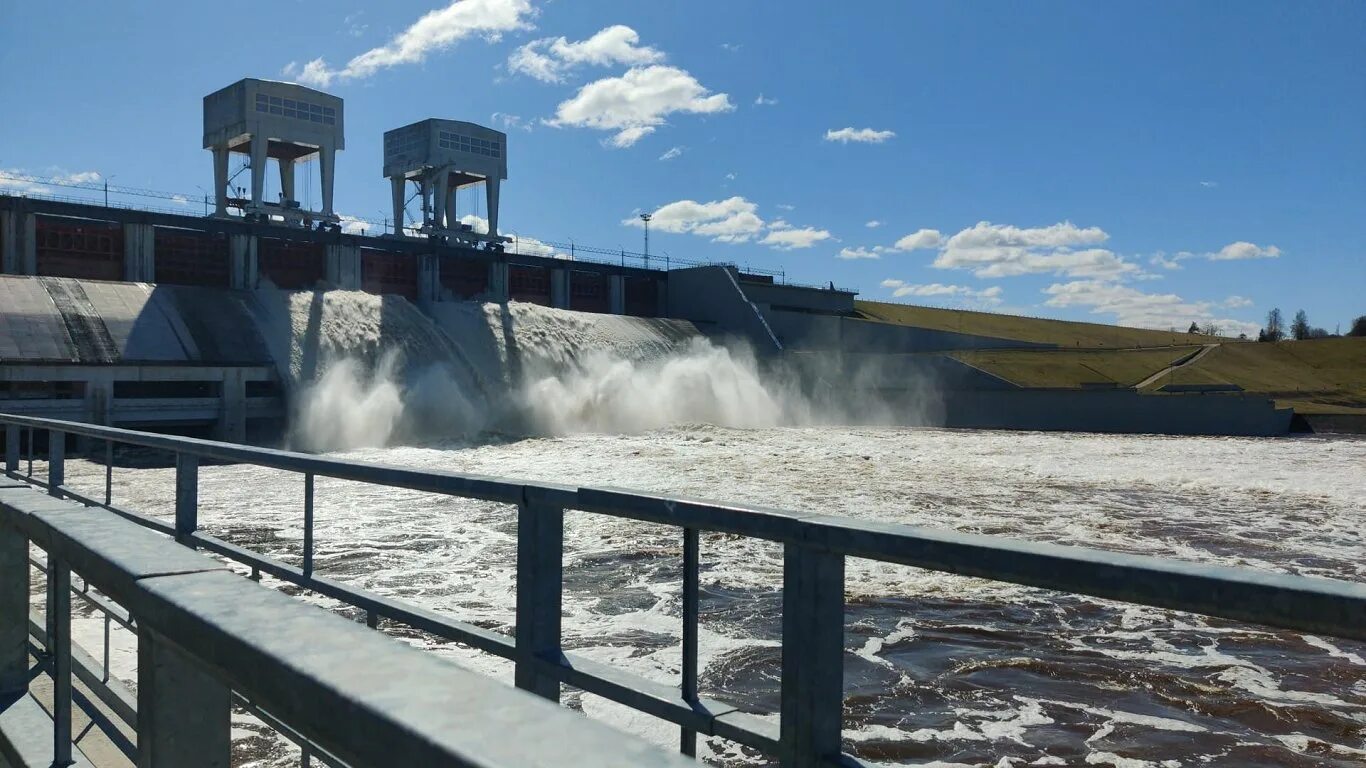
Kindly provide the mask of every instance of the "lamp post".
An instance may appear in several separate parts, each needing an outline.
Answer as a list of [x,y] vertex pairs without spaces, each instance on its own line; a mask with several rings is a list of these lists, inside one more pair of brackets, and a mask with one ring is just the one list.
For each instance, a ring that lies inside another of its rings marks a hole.
[[638,217],[642,220],[644,227],[644,268],[649,269],[649,224],[652,219],[652,213],[641,213]]

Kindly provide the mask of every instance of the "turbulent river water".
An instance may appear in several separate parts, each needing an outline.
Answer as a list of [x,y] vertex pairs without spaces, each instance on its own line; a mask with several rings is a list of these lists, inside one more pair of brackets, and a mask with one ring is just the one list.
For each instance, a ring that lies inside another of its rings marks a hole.
[[[847,568],[845,748],[872,762],[1003,766],[1366,765],[1366,645],[855,560]],[[1301,574],[1366,581],[1366,439],[1312,437],[1269,440],[834,427],[732,429],[705,425],[678,425],[634,434],[585,434],[356,450],[343,455],[386,463],[585,485],[612,485]],[[317,486],[317,567],[321,573],[507,633],[514,617],[515,510],[502,506],[323,480]],[[679,669],[680,542],[677,530],[577,513],[568,514],[564,638],[574,651],[660,681],[676,682]],[[777,711],[781,559],[776,547],[719,535],[703,535],[701,683],[705,694],[763,714]],[[299,478],[246,467],[205,467],[201,479],[201,526],[218,536],[297,563],[302,539]],[[169,516],[173,489],[171,469],[119,469],[113,493],[117,503]],[[665,745],[677,743],[675,728],[572,690],[565,700],[591,715]],[[237,718],[237,748],[242,764],[289,764],[291,752],[246,718]],[[407,634],[406,639],[486,673],[511,679],[504,662]],[[764,765],[762,758],[715,739],[702,745],[709,760],[726,765]],[[68,470],[73,484],[99,486],[101,468],[80,463]],[[116,643],[115,668],[131,678],[132,648],[126,637]],[[84,631],[98,643],[98,627],[90,621]]]
[[[838,426],[878,420],[878,403],[821,399],[760,366],[743,350],[715,346],[685,322],[579,314],[526,305],[438,303],[426,315],[399,298],[333,291],[260,295],[260,326],[295,394],[289,445],[368,461],[583,486],[614,486],[1355,581],[1366,582],[1366,440],[1354,438],[1216,439]],[[1366,645],[856,560],[846,566],[845,747],[876,763],[993,766],[1366,765]],[[515,510],[510,507],[320,479],[316,489],[316,569],[318,573],[500,631],[511,632],[514,613]],[[573,512],[567,514],[564,639],[575,652],[654,680],[676,684],[680,666],[681,539],[679,530]],[[781,554],[777,546],[728,536],[702,535],[700,662],[702,694],[775,719],[780,656]],[[202,467],[200,525],[214,535],[292,563],[301,560],[301,479],[252,467]],[[113,477],[115,504],[170,517],[174,471],[129,454]],[[569,690],[565,702],[627,731],[674,746],[677,729],[595,697]],[[290,765],[298,754],[249,716],[236,716],[235,764]],[[507,663],[391,626],[386,631],[510,683]],[[706,759],[721,765],[764,765],[761,755],[712,739],[700,745]],[[112,667],[132,683],[137,654],[127,633],[116,632]],[[99,489],[103,468],[72,461],[67,481]],[[78,639],[97,650],[103,626],[93,618],[77,621]]]

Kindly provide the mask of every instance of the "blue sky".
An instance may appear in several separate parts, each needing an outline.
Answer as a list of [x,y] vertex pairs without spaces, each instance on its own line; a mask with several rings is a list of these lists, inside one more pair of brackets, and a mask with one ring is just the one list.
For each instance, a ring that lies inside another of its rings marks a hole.
[[1307,310],[1312,323],[1332,329],[1366,310],[1366,45],[1366,3],[1267,3],[826,3],[456,0],[237,3],[232,9],[202,3],[36,3],[0,0],[0,169],[48,175],[102,174],[120,184],[191,193],[211,183],[211,157],[200,146],[201,96],[244,76],[303,80],[346,98],[347,148],[338,159],[337,209],[376,221],[384,216],[388,189],[380,174],[382,131],[433,115],[490,124],[509,132],[510,177],[503,187],[503,233],[639,250],[642,231],[628,223],[639,210],[656,211],[652,252],[784,269],[790,280],[855,287],[866,297],[1159,327],[1213,321],[1227,331],[1253,330],[1271,306]]

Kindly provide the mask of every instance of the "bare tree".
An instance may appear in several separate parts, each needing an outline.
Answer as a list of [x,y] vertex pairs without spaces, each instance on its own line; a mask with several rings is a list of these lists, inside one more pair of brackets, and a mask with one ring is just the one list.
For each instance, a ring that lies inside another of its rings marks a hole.
[[1201,332],[1209,336],[1221,336],[1224,329],[1212,320],[1205,323],[1201,328]]
[[1265,340],[1272,342],[1281,341],[1284,337],[1284,326],[1281,312],[1278,308],[1274,308],[1268,313],[1265,331]]

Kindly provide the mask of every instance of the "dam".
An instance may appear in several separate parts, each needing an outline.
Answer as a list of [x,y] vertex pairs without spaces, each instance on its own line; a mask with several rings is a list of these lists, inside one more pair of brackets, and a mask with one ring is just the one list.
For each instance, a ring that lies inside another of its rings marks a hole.
[[[1291,430],[1292,412],[1273,397],[1221,383],[1172,383],[1172,371],[1214,356],[1213,345],[1141,340],[1131,381],[1086,371],[1065,386],[1004,375],[1000,360],[1025,363],[1077,343],[899,321],[870,312],[851,289],[789,283],[784,272],[512,238],[500,231],[500,196],[511,175],[509,136],[483,125],[432,116],[385,132],[382,165],[392,216],[364,232],[345,224],[331,186],[346,149],[343,100],[298,84],[246,79],[205,97],[203,147],[212,158],[213,188],[201,216],[29,194],[0,197],[0,766],[720,765],[725,766],[1031,765],[1358,761],[1366,612],[1360,519],[1366,442],[1330,435],[1266,441]],[[317,169],[319,208],[311,207],[305,163]],[[461,189],[478,195],[474,212],[458,209]]]
[[[1292,414],[1263,397],[1213,390],[1155,396],[1129,388],[1052,390],[1022,387],[955,357],[964,350],[1048,350],[1050,344],[905,326],[858,317],[852,291],[781,283],[770,276],[719,264],[657,268],[519,254],[462,243],[305,230],[276,223],[173,215],[0,195],[0,241],[4,256],[0,288],[0,407],[8,411],[112,424],[198,431],[234,441],[286,430],[292,394],[319,372],[322,356],[370,358],[386,347],[450,363],[445,369],[462,382],[507,380],[503,366],[516,365],[522,331],[541,339],[550,325],[597,328],[604,348],[632,357],[690,337],[745,349],[765,372],[780,369],[837,414],[857,411],[848,404],[876,400],[882,423],[985,428],[1265,435],[1287,432]],[[480,314],[489,322],[463,322]]]

